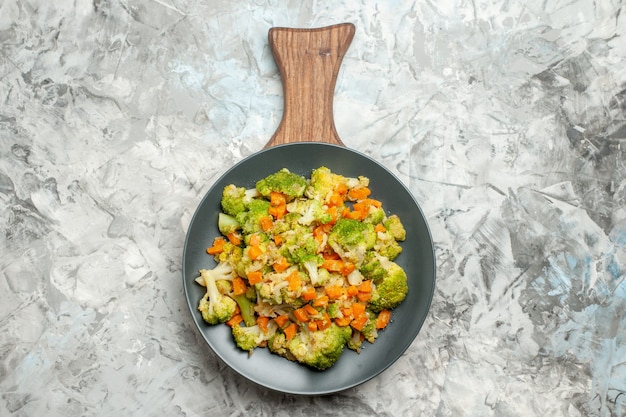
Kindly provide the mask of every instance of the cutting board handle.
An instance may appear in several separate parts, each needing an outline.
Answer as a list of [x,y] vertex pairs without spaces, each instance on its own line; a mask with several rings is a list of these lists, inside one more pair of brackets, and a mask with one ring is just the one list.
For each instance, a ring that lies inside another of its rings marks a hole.
[[355,26],[349,22],[325,27],[312,29],[283,28],[275,27],[270,29],[268,35],[270,47],[281,75],[284,98],[284,107],[282,119],[275,133],[265,147],[296,142],[323,142],[345,146],[336,131],[333,114],[333,100],[336,81],[342,60],[354,36]]

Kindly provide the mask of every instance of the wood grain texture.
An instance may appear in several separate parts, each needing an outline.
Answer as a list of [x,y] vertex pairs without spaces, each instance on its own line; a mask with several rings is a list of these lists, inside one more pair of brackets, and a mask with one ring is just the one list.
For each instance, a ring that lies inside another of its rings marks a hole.
[[270,29],[268,36],[273,55],[281,75],[284,98],[284,110],[281,123],[265,148],[281,144],[300,142],[323,142],[345,146],[336,131],[333,114],[333,103],[335,84],[342,60],[354,36],[355,27],[351,22],[314,29],[274,28]]

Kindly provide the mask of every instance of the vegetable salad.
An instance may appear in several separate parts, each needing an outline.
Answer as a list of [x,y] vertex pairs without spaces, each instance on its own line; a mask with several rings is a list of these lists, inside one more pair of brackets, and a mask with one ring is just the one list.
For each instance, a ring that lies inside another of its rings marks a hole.
[[218,263],[214,268],[201,270],[196,282],[206,288],[206,294],[199,300],[198,309],[207,323],[213,325],[224,323],[231,327],[235,345],[251,354],[257,347],[264,347],[281,356],[319,370],[330,368],[340,357],[345,347],[359,352],[364,342],[374,343],[380,331],[389,324],[393,309],[404,300],[408,292],[407,274],[394,260],[402,251],[400,244],[407,234],[398,215],[387,215],[381,201],[372,198],[368,178],[362,176],[355,178],[342,176],[325,167],[319,167],[307,178],[283,169],[259,180],[251,190],[232,184],[224,187],[218,221],[220,234],[206,251]]

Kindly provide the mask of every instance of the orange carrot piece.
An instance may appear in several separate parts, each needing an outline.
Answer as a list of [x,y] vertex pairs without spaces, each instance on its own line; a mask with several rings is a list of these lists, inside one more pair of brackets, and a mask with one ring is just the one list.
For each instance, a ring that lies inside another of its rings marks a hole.
[[378,233],[379,232],[385,232],[386,230],[386,229],[382,223],[376,224],[374,231]]
[[332,192],[327,203],[328,206],[333,206],[337,207],[343,205],[344,203],[344,198],[338,193]]
[[274,320],[279,327],[282,328],[289,322],[289,317],[287,314],[283,314],[274,318]]
[[304,308],[298,308],[293,311],[295,318],[299,321],[303,323],[310,321],[309,315],[308,314]]
[[291,274],[287,276],[288,286],[288,290],[291,291],[295,291],[300,288],[301,284],[301,280],[298,271],[294,270]]
[[358,288],[356,285],[350,285],[347,289],[346,291],[349,296],[353,297],[357,295],[359,293]]
[[317,321],[309,321],[307,325],[309,331],[316,331],[318,330]]
[[350,323],[350,321],[348,319],[344,318],[336,318],[334,321],[337,326],[344,327],[349,325]]
[[280,257],[273,265],[274,270],[277,272],[282,272],[286,270],[290,265],[288,261],[285,257]]
[[301,296],[303,300],[308,301],[314,300],[316,298],[317,294],[314,287],[308,287],[303,291]]
[[373,289],[371,280],[366,280],[359,284],[358,287],[359,292],[370,293],[371,293]]
[[348,275],[356,269],[355,264],[351,262],[344,262],[340,272],[343,276],[347,276]]
[[366,308],[365,304],[359,303],[355,303],[351,305],[352,309],[353,315],[356,318],[365,315]]
[[263,278],[263,272],[259,270],[255,270],[257,271],[252,271],[248,272],[247,276],[248,282],[251,286],[252,285],[262,282]]
[[250,234],[249,245],[252,246],[259,246],[261,242],[261,236],[258,234],[252,234],[251,236]]
[[379,208],[382,206],[382,202],[378,200],[368,198],[364,200],[367,204]]
[[272,228],[273,226],[273,222],[271,217],[269,216],[264,216],[259,219],[262,230],[266,232]]
[[243,320],[243,319],[242,315],[238,314],[236,314],[225,323],[230,327],[234,327],[235,325],[239,325]]
[[361,187],[359,188],[354,188],[349,190],[348,193],[348,197],[353,200],[362,200],[366,198],[370,195],[371,191],[368,187]]
[[286,204],[282,204],[284,205],[274,206],[270,206],[268,210],[268,213],[274,217],[276,219],[280,219],[287,213]]
[[236,232],[232,232],[227,235],[228,240],[234,245],[239,246],[241,243],[241,235]]
[[313,302],[313,306],[316,307],[323,307],[327,306],[329,301],[329,297],[327,295],[323,295],[319,297]]
[[214,239],[213,244],[213,245],[206,250],[209,255],[213,255],[221,253],[226,242],[224,238],[222,237],[218,237]]
[[318,314],[318,310],[309,304],[306,304],[306,305],[302,307],[310,316],[314,316]]
[[273,239],[276,246],[280,246],[282,244],[283,240],[282,236],[278,235],[274,235]]
[[330,272],[340,272],[344,265],[343,261],[340,259],[327,259],[322,262],[321,268],[323,268],[329,271]]
[[391,312],[392,311],[384,309],[386,310],[381,310],[378,315],[376,321],[376,326],[375,324],[376,329],[383,329],[387,326],[390,321],[391,316]]
[[258,316],[256,322],[260,329],[265,333],[268,331],[269,317],[265,316]]
[[325,292],[329,299],[336,299],[340,298],[343,294],[343,288],[338,285],[331,285],[326,287],[325,288]]
[[237,277],[233,278],[232,282],[233,292],[234,295],[238,295],[245,294],[247,290],[247,287],[245,282],[242,278],[237,276]]
[[338,215],[338,211],[337,206],[330,206],[327,211],[327,213],[331,215],[331,219],[329,223],[327,224],[331,225],[335,224],[337,220]]
[[338,193],[339,195],[343,195],[347,193],[348,191],[347,185],[344,183],[340,183],[334,187],[334,192]]
[[335,252],[325,252],[321,254],[323,255],[321,256],[325,259],[323,260],[335,260],[340,259],[339,255]]
[[353,316],[353,312],[352,307],[343,307],[339,309],[344,317],[348,317]]
[[361,331],[365,325],[366,324],[367,324],[368,319],[367,315],[364,314],[356,318],[350,322],[350,326],[359,331]]
[[297,324],[292,322],[292,323],[287,326],[284,330],[285,335],[288,342],[290,340],[296,335],[298,327]]
[[251,260],[256,260],[262,253],[262,251],[259,246],[250,246],[248,250],[248,255]]
[[356,296],[357,299],[361,302],[367,302],[371,299],[372,295],[371,293],[363,292],[359,292]]
[[271,205],[276,207],[277,206],[285,205],[286,203],[286,198],[285,194],[278,192],[273,191],[271,192],[270,193],[270,203]]

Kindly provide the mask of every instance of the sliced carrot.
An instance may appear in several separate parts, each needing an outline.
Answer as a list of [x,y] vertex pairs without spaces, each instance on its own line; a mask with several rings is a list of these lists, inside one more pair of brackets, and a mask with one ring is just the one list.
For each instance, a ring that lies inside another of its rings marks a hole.
[[270,193],[270,204],[273,206],[280,206],[286,204],[286,198],[285,194],[278,192],[273,191],[271,192]]
[[344,317],[348,317],[353,316],[353,312],[352,307],[344,307],[340,309],[341,312]]
[[242,278],[237,276],[238,277],[233,278],[232,283],[233,289],[233,293],[234,295],[238,295],[245,294],[247,290],[247,287],[245,282]]
[[292,322],[292,323],[287,326],[284,330],[285,335],[288,342],[290,340],[296,335],[298,327],[297,324]]
[[258,270],[248,272],[247,276],[248,282],[251,286],[252,285],[259,283],[263,281],[263,275],[262,271]]
[[368,198],[364,201],[369,205],[371,205],[375,207],[379,208],[382,206],[382,202],[378,200]]
[[362,200],[366,198],[370,195],[371,191],[368,187],[362,187],[358,188],[353,188],[348,191],[348,197],[353,200]]
[[330,196],[327,203],[328,206],[336,206],[336,207],[340,206],[344,204],[344,199],[339,193],[333,192]]
[[317,315],[319,313],[318,310],[311,305],[309,304],[305,304],[307,305],[303,306],[304,310],[311,316]]
[[310,321],[309,315],[308,314],[304,308],[298,308],[293,311],[295,318],[299,321],[303,323]]
[[323,255],[321,256],[325,259],[323,260],[335,260],[340,259],[339,255],[335,252],[325,252],[321,254]]
[[381,329],[385,328],[388,324],[390,320],[391,316],[391,312],[392,311],[384,309],[386,310],[381,310],[378,315],[376,321],[376,329]]
[[251,236],[250,234],[249,245],[252,246],[256,246],[260,245],[261,241],[261,236],[258,234],[252,234]]
[[359,292],[367,293],[371,293],[373,289],[371,280],[366,280],[359,284],[358,287]]
[[366,308],[365,304],[359,303],[355,303],[351,305],[352,309],[353,315],[356,318],[365,315]]
[[262,253],[262,251],[259,246],[250,246],[248,250],[248,255],[251,260],[256,260]]
[[350,262],[344,262],[340,272],[343,276],[346,276],[353,272],[355,269],[356,268],[354,263]]
[[350,321],[348,319],[344,318],[336,318],[334,321],[337,326],[344,327],[349,325],[350,323]]
[[237,314],[232,317],[232,318],[225,322],[230,327],[235,327],[233,326],[238,325],[243,321],[243,317],[239,314]]
[[264,216],[262,217],[261,217],[259,221],[260,221],[261,228],[266,232],[272,228],[273,226],[273,222],[271,217],[269,216]]
[[367,302],[371,299],[372,295],[371,293],[361,292],[359,292],[356,296],[357,299],[361,302]]
[[317,321],[309,321],[307,325],[309,331],[316,331],[318,330]]
[[340,272],[344,266],[344,262],[340,259],[327,259],[322,262],[321,268],[323,268],[329,271],[330,272]]
[[331,219],[329,223],[327,223],[331,225],[337,222],[338,212],[337,206],[331,206],[329,207],[328,208],[327,213],[331,215]]
[[332,323],[330,318],[326,312],[324,312],[321,319],[315,320],[316,325],[317,323],[318,330],[323,330],[329,327]]
[[385,232],[386,230],[386,229],[382,223],[376,224],[374,231],[378,233],[379,232]]
[[287,314],[283,314],[274,318],[274,320],[279,327],[282,328],[289,322],[289,317]]
[[260,329],[265,333],[267,333],[268,329],[269,319],[270,321],[269,317],[265,316],[258,316],[256,320],[256,322]]
[[209,255],[213,255],[221,253],[226,242],[224,238],[222,237],[218,237],[214,239],[213,244],[213,245],[206,250]]
[[280,219],[287,213],[286,204],[282,204],[284,205],[274,206],[270,206],[268,210],[268,213],[274,217],[276,219]]
[[359,331],[361,331],[363,328],[367,323],[368,319],[367,315],[364,314],[356,318],[350,322],[350,326]]
[[348,191],[347,185],[344,183],[338,183],[334,188],[334,192],[338,193],[339,195],[343,195],[347,193]]
[[289,268],[290,264],[286,258],[284,257],[280,257],[273,265],[274,270],[277,272],[282,272]]
[[287,276],[288,286],[288,290],[291,291],[295,291],[301,287],[301,280],[298,271],[294,270],[291,274]]
[[232,232],[227,235],[228,240],[234,245],[239,246],[241,243],[241,237],[239,233],[235,232]]
[[278,246],[280,246],[282,244],[283,240],[282,236],[278,235],[276,235],[273,237],[274,243]]
[[325,287],[325,292],[329,299],[336,299],[340,298],[343,294],[343,289],[341,286],[337,285],[332,285]]
[[315,300],[312,305],[315,307],[323,307],[327,306],[329,301],[329,297],[326,295],[322,295]]
[[352,297],[356,296],[359,293],[358,288],[356,285],[351,285],[346,289],[347,295],[348,295]]
[[317,295],[316,291],[314,287],[307,287],[302,293],[301,298],[306,301],[310,301],[315,299]]

